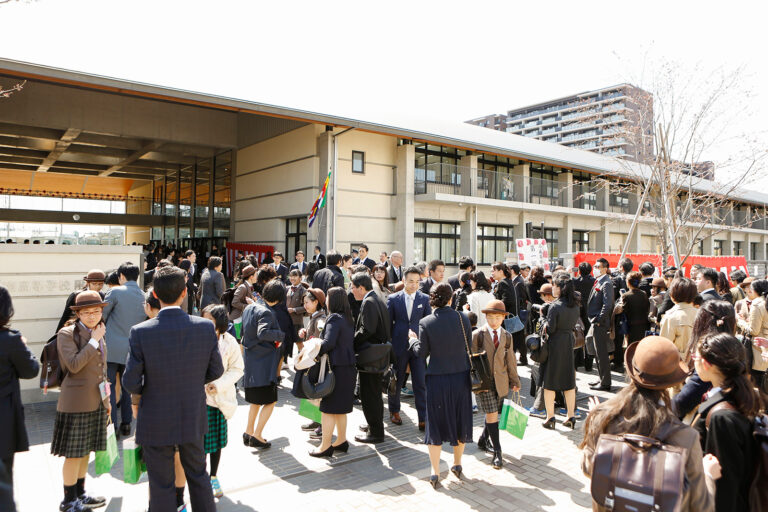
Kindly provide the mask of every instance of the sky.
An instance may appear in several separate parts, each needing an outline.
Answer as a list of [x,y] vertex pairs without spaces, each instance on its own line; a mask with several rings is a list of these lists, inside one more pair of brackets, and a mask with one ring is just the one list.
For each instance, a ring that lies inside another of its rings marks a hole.
[[[768,61],[765,57],[764,21],[768,6],[763,2],[723,2],[655,1],[637,2],[391,1],[385,2],[339,1],[311,2],[195,1],[23,0],[0,4],[0,57],[161,85],[370,120],[394,113],[402,117],[428,117],[436,120],[461,121],[562,96],[625,82],[645,85],[662,62],[672,62],[677,77],[691,76],[696,66],[706,74],[742,69],[739,85],[729,92],[736,98],[751,94],[745,111],[735,104],[726,135],[704,158],[722,161],[741,149],[745,132],[754,134],[759,148],[768,148],[764,119],[768,118]],[[768,177],[754,185],[768,188]]]

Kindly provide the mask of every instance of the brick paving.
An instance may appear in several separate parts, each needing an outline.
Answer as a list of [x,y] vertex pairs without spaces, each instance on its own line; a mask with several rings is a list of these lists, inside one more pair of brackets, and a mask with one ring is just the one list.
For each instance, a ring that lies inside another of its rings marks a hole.
[[[265,435],[272,443],[272,448],[262,451],[244,447],[241,438],[249,407],[243,401],[229,424],[229,445],[223,452],[219,475],[225,494],[216,504],[219,511],[274,511],[297,507],[315,511],[379,511],[396,506],[408,509],[434,507],[450,510],[497,510],[501,507],[523,511],[546,510],[590,510],[589,482],[580,471],[580,453],[577,446],[582,437],[582,421],[573,432],[562,427],[563,416],[558,416],[557,431],[549,431],[541,427],[542,420],[531,418],[523,441],[501,432],[505,466],[501,471],[490,468],[490,456],[478,451],[476,445],[468,445],[463,459],[464,475],[460,481],[448,470],[453,458],[447,445],[443,451],[440,487],[434,491],[427,481],[430,473],[427,447],[420,443],[424,435],[416,428],[416,414],[412,399],[406,398],[402,401],[403,426],[386,425],[387,439],[375,447],[352,442],[349,453],[335,456],[329,460],[309,457],[308,452],[320,444],[310,440],[299,426],[307,420],[298,416],[298,400],[289,394],[291,374],[286,374],[277,406],[265,430]],[[61,499],[61,459],[49,455],[55,404],[48,402],[26,405],[27,424],[33,446],[31,451],[17,455],[15,467],[16,500],[20,512],[55,511]],[[88,491],[109,497],[106,512],[144,511],[147,503],[147,475],[135,486],[122,483],[122,460],[118,460],[109,474],[96,477],[91,462]],[[352,439],[365,419],[358,405],[348,419],[348,438]],[[530,406],[528,368],[519,368],[524,390],[523,405]],[[588,391],[587,382],[594,379],[594,373],[577,372],[577,386]],[[479,413],[474,417],[475,439],[482,427],[483,417]],[[589,394],[580,392],[577,396],[577,406],[585,408]],[[624,382],[623,376],[614,374],[614,385]],[[596,392],[597,396],[606,397],[611,394]]]

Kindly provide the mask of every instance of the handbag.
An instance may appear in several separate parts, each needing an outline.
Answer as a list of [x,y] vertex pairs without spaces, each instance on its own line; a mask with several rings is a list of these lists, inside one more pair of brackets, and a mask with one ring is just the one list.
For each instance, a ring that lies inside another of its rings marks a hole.
[[319,365],[319,373],[315,383],[311,377],[311,370],[302,376],[302,390],[306,397],[310,399],[320,399],[327,396],[333,392],[335,385],[335,376],[329,361],[328,355],[324,354],[321,358]]
[[487,355],[485,351],[473,354],[470,352],[470,347],[461,314],[457,312],[458,317],[465,343],[466,349],[470,364],[471,391],[476,392],[490,391],[494,386],[494,381]]
[[384,343],[372,344],[367,348],[363,350],[356,355],[356,366],[359,373],[367,373],[382,374],[386,372],[391,362],[392,346],[390,342]]
[[662,427],[655,439],[635,434],[612,435],[608,434],[600,435],[595,451],[591,481],[591,496],[598,505],[617,512],[621,511],[646,512],[665,511],[676,512],[680,510],[684,486],[684,473],[687,449],[663,443],[665,439],[678,428],[669,423]]
[[397,391],[397,378],[396,373],[394,367],[390,363],[390,365],[386,372],[382,376],[382,388],[386,391],[388,395],[395,395]]
[[582,349],[585,345],[585,340],[586,336],[584,323],[581,318],[578,318],[573,330],[574,342],[574,350]]
[[542,335],[532,334],[526,337],[525,342],[528,349],[530,358],[536,363],[543,364],[548,360],[548,344]]
[[516,314],[504,320],[504,328],[509,332],[514,334],[524,329],[524,322],[521,320],[517,293],[514,284],[511,284],[511,288],[512,288],[515,295],[515,302]]

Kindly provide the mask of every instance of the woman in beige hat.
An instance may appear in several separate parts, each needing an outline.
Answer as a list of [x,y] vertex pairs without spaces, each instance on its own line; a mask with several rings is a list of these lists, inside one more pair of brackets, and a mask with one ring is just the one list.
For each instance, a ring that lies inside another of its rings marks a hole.
[[107,434],[107,419],[109,411],[109,388],[106,369],[106,345],[104,341],[105,328],[102,318],[102,310],[107,304],[96,290],[79,292],[71,308],[77,316],[57,333],[57,345],[60,361],[67,374],[61,385],[51,447],[51,453],[65,458],[63,469],[64,499],[60,507],[62,512],[79,512],[84,509],[103,506],[106,500],[102,497],[88,496],[85,491],[85,482],[90,452],[106,450]]
[[71,293],[67,299],[63,313],[56,329],[57,334],[61,329],[73,316],[71,306],[74,304],[75,298],[81,291],[87,290],[96,291],[104,298],[104,293],[101,291],[104,285],[106,275],[104,271],[97,269],[91,269],[83,278],[85,284],[82,288]]
[[[591,478],[593,467],[593,458],[600,434],[619,434],[631,433],[653,438],[659,434],[663,428],[670,431],[663,443],[686,449],[685,480],[688,484],[683,491],[680,511],[701,512],[714,510],[715,479],[719,478],[720,468],[716,458],[712,456],[703,457],[698,433],[692,428],[682,423],[672,411],[667,389],[683,381],[688,373],[688,367],[681,359],[677,349],[670,340],[655,335],[631,344],[625,352],[625,366],[630,383],[608,401],[601,403],[593,396],[590,400],[590,412],[585,424],[584,440],[580,446],[583,450],[582,469],[585,475]],[[593,502],[593,510],[606,510],[602,505]]]

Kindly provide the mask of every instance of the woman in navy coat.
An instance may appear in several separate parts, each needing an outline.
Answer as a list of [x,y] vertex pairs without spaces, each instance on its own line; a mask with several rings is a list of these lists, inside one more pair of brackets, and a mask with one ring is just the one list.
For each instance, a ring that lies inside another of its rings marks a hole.
[[20,393],[19,378],[30,379],[36,377],[39,371],[39,364],[37,360],[29,350],[24,339],[18,331],[9,328],[9,322],[14,313],[11,297],[7,289],[0,284],[0,430],[3,434],[0,438],[0,457],[6,469],[7,479],[4,483],[8,484],[10,489],[13,490],[12,473],[14,454],[18,452],[28,451],[29,447],[27,433],[24,422],[24,413]]
[[[348,452],[349,444],[346,439],[347,415],[352,412],[356,379],[355,354],[353,346],[354,331],[350,307],[346,292],[340,287],[334,287],[328,290],[327,302],[329,313],[322,334],[323,341],[317,357],[318,361],[322,355],[328,354],[332,371],[335,377],[335,383],[333,391],[321,400],[320,409],[322,416],[322,442],[317,451],[309,453],[313,456],[318,457],[331,456],[335,451]],[[336,440],[332,445],[332,436],[335,427],[337,435]]]

